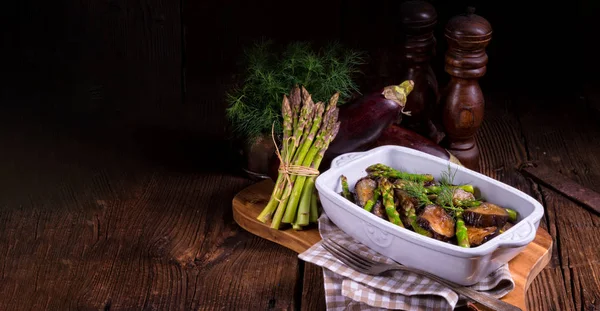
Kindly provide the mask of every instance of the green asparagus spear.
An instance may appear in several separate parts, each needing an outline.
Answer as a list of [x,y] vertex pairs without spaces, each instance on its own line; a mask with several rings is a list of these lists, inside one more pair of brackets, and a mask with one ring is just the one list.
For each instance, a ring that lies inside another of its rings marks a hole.
[[414,206],[409,208],[405,211],[405,214],[408,218],[410,220],[410,224],[416,233],[429,237],[433,236],[431,232],[425,229],[418,224],[417,219],[416,212]]
[[404,228],[404,226],[395,207],[394,200],[392,185],[385,177],[380,180],[380,185],[381,189],[383,202],[388,218],[390,222],[399,226]]
[[314,180],[316,179],[312,178],[307,179],[301,194],[299,205],[306,208],[298,208],[298,214],[296,218],[296,224],[300,226],[305,226],[309,224],[311,204],[312,204],[312,199],[315,186],[314,185]]
[[[318,204],[318,197],[316,188],[313,188],[313,193],[311,197],[311,202],[309,218],[309,222],[312,223],[316,223],[318,220],[319,215]],[[312,179],[313,186],[315,181],[315,177],[314,177],[310,179]]]
[[379,187],[378,187],[374,190],[374,194],[373,197],[366,202],[364,208],[366,211],[371,212],[374,205],[379,199],[380,195],[381,195],[381,191]]
[[346,176],[343,175],[339,178],[341,179],[342,189],[343,196],[348,200],[352,201],[352,197],[350,192],[348,182]]
[[292,227],[293,229],[298,231],[303,229],[303,227],[297,223],[292,223]]
[[[288,142],[289,138],[293,135],[293,119],[290,103],[288,98],[284,93],[283,98],[282,110],[283,124],[283,143]],[[286,152],[289,151],[288,148],[283,148],[281,156],[285,158],[286,156]]]
[[298,85],[295,85],[291,92],[289,97],[290,103],[290,112],[292,119],[292,128],[295,129],[297,128],[299,119],[299,115],[301,107],[302,100],[301,99],[301,91]]
[[[443,187],[439,186],[433,185],[435,186],[431,186],[425,187],[425,191],[426,190],[428,194],[438,194],[441,192],[442,188]],[[460,185],[455,187],[458,188],[470,193],[474,193],[474,189],[473,185],[468,184],[464,185]]]
[[481,205],[481,201],[475,200],[458,200],[455,202],[455,206],[463,208],[467,208],[476,207],[480,205]]
[[462,213],[456,213],[456,229],[457,244],[462,247],[469,248],[470,248],[470,245],[466,226],[462,217]]
[[[294,152],[294,143],[287,139],[293,134],[293,119],[294,117],[290,101],[284,94],[282,106],[283,126],[284,139],[283,141],[281,155],[283,159],[291,159]],[[270,219],[278,204],[282,194],[287,184],[287,180],[284,177],[283,173],[279,173],[269,201],[257,218],[260,221],[264,223]],[[295,106],[294,99],[293,101]]]
[[509,208],[505,208],[509,216],[509,221],[514,223],[515,222],[517,221],[518,216],[518,212],[514,210]]
[[474,186],[469,184],[465,184],[467,185],[463,185],[457,186],[461,189],[467,192],[474,194]]
[[433,181],[433,176],[429,174],[414,174],[400,171],[392,168],[386,165],[380,163],[369,166],[366,170],[371,176],[378,177],[395,178],[413,181],[425,182],[429,181]]

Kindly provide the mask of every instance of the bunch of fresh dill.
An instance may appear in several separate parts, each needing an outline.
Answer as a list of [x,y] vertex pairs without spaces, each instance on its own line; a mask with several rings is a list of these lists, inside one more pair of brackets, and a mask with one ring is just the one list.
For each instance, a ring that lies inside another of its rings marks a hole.
[[231,89],[226,95],[228,107],[226,111],[227,117],[231,124],[235,136],[251,141],[262,134],[270,134],[273,124],[275,124],[275,133],[281,133],[281,104],[283,95],[288,93],[295,85],[304,86],[311,94],[314,102],[326,101],[336,92],[340,92],[339,105],[346,103],[354,93],[360,94],[356,80],[356,74],[361,74],[359,67],[366,62],[366,53],[346,48],[336,42],[331,43],[321,49],[317,50],[308,42],[292,42],[286,45],[283,50],[277,49],[272,40],[262,40],[255,43],[244,51],[243,66],[243,79],[242,84]]

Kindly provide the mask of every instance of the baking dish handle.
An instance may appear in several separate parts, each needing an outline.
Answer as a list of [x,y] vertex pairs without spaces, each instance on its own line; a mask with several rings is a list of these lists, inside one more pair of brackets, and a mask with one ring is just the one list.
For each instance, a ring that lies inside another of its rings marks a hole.
[[536,229],[534,225],[529,221],[525,221],[519,228],[511,233],[499,236],[499,248],[514,248],[524,246],[528,244],[534,240],[536,235]]
[[338,156],[333,159],[331,163],[331,168],[336,168],[356,159],[360,158],[365,155],[366,152],[349,152],[351,153],[346,153]]

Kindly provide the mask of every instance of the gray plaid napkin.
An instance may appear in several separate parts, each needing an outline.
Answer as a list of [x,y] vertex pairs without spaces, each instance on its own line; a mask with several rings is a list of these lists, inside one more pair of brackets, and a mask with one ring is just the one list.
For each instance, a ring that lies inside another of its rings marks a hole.
[[[323,248],[320,242],[299,255],[299,259],[321,266],[323,270],[327,310],[377,310],[394,309],[415,311],[428,310],[451,310],[466,303],[465,299],[446,287],[428,278],[410,272],[394,271],[385,276],[373,276],[360,273],[346,266]],[[319,230],[322,238],[327,237],[361,255],[378,262],[391,263],[391,259],[385,257],[363,245],[349,236],[331,222],[325,213],[319,219]],[[484,291],[492,296],[499,298],[510,292],[515,286],[507,265],[504,265],[479,283],[471,286],[474,290]]]

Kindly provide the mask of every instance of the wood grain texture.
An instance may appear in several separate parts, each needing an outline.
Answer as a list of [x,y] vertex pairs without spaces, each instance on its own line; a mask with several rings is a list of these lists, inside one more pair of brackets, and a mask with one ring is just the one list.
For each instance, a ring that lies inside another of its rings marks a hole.
[[303,286],[301,306],[301,310],[311,311],[318,310],[326,310],[326,306],[323,275],[323,271],[322,268],[311,263],[304,263],[304,271]]
[[[486,101],[486,117],[481,127],[477,142],[481,148],[480,166],[483,173],[517,188],[531,195],[543,204],[547,203],[544,199],[538,185],[518,172],[519,165],[531,160],[530,148],[523,130],[525,126],[517,113],[518,109],[527,102],[515,102],[515,98],[497,93],[488,94]],[[554,239],[553,253],[550,264],[532,283],[527,295],[528,310],[568,310],[569,296],[565,283],[566,277],[561,273],[557,273],[560,260],[559,250],[560,246],[555,238],[555,225],[548,220],[553,217],[552,211],[546,207],[545,214],[541,221],[540,227],[545,228]]]
[[[97,132],[60,128],[37,122],[29,122],[21,117],[1,114],[0,142],[4,150],[0,155],[0,170],[5,178],[1,179],[0,212],[0,310],[244,310],[293,309],[298,269],[296,253],[242,231],[233,221],[230,202],[234,194],[249,184],[249,180],[221,172],[217,174],[200,170],[173,168],[149,155],[160,153],[158,136],[152,135],[154,152],[149,151],[137,130],[103,128]],[[183,160],[187,155],[176,149],[170,149],[171,156]]]
[[528,163],[521,168],[522,172],[540,184],[550,188],[555,191],[594,211],[598,214],[600,214],[600,194],[578,183],[559,173],[552,168],[543,164],[533,163]]
[[[267,203],[274,185],[271,180],[264,180],[248,187],[236,194],[232,203],[234,218],[240,225],[251,233],[284,246],[298,253],[303,252],[322,239],[316,227],[300,231],[296,231],[292,229],[282,230],[271,229],[268,224],[261,223],[256,218]],[[509,264],[516,288],[502,299],[525,310],[526,307],[526,294],[528,287],[538,274],[550,261],[552,245],[552,239],[545,230],[540,228],[534,241],[520,254],[512,260]],[[305,290],[315,291],[314,287],[320,284],[313,279],[304,281]]]
[[[546,274],[548,278],[545,285],[536,286],[538,300],[531,301],[531,307],[536,309],[563,310],[591,310],[600,308],[600,284],[598,278],[600,267],[600,218],[593,212],[577,204],[549,188],[539,187],[546,206],[550,234],[554,237],[557,248],[555,272]],[[554,96],[545,100],[522,96],[518,98],[519,114],[531,160],[539,162],[554,168],[559,173],[597,192],[600,190],[600,159],[596,156],[600,151],[600,146],[597,142],[597,138],[600,133],[600,128],[593,115],[588,113],[585,107],[577,104],[577,99],[569,96]]]

